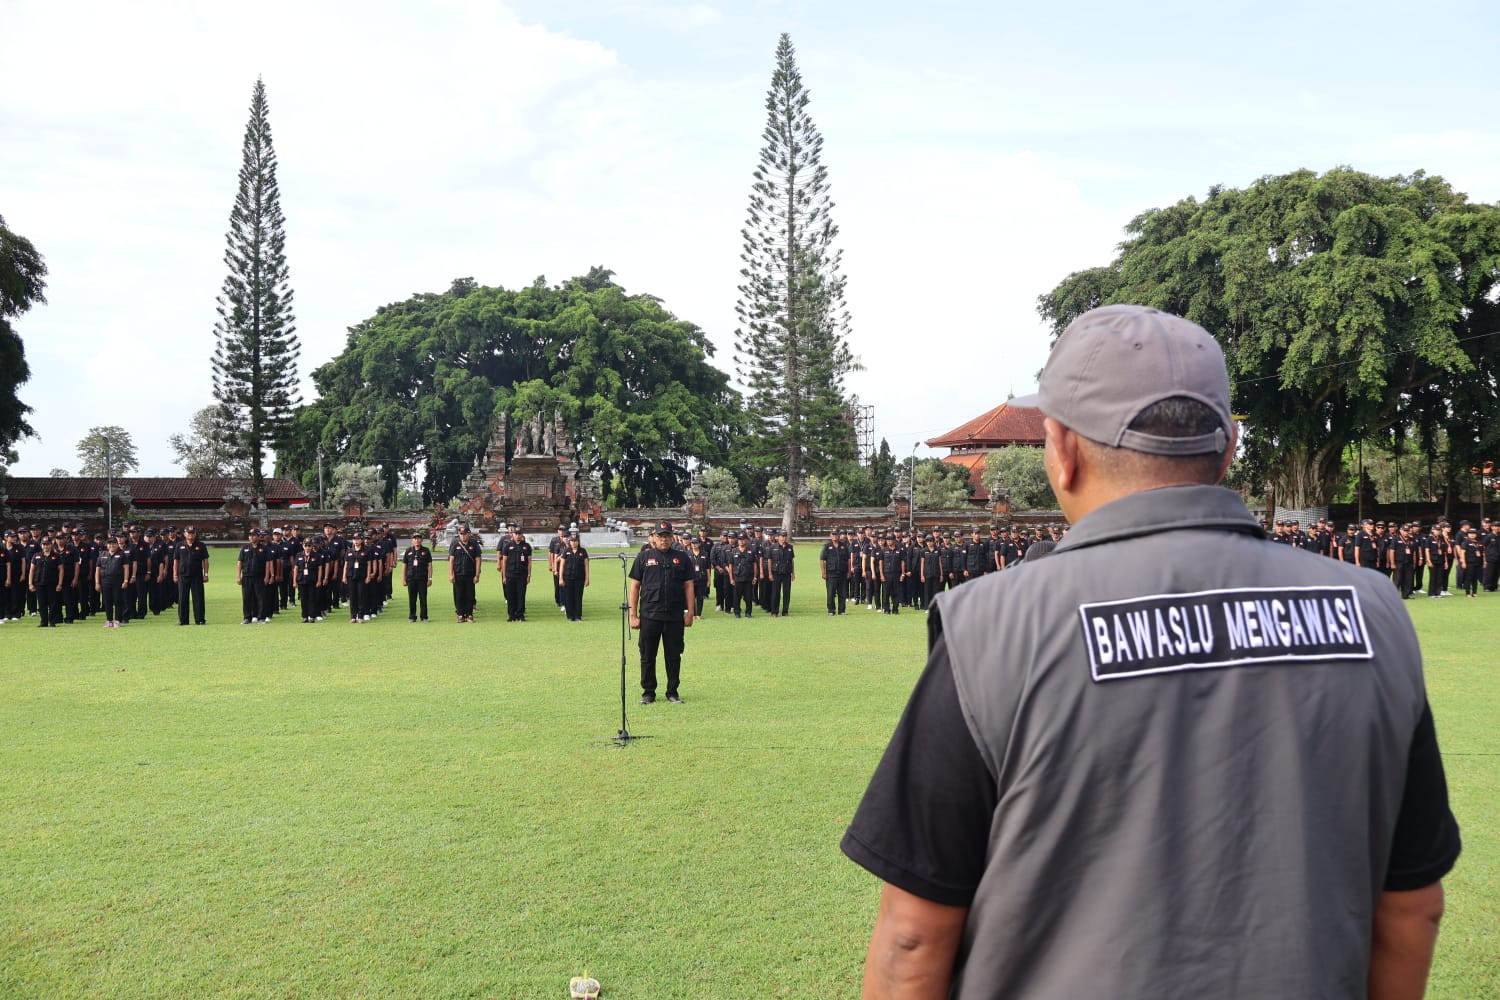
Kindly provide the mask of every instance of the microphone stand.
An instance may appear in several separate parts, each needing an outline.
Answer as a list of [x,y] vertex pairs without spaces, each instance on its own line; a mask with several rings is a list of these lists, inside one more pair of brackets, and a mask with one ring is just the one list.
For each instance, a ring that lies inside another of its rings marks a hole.
[[619,608],[621,617],[620,674],[620,711],[621,715],[620,728],[610,742],[619,747],[624,748],[629,746],[631,742],[652,737],[631,734],[628,729],[627,714],[627,645],[630,630],[629,619],[627,555],[622,552],[619,556],[622,572],[622,596]]

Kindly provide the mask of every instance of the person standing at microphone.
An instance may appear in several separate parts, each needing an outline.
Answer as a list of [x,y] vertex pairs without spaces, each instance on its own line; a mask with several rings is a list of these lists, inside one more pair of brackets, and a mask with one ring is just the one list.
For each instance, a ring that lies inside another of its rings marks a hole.
[[628,602],[630,627],[639,630],[642,705],[654,703],[657,685],[656,662],[658,647],[664,650],[666,677],[666,701],[673,703],[682,703],[679,693],[681,659],[685,646],[685,629],[692,625],[695,602],[692,564],[688,554],[673,547],[674,532],[670,522],[663,521],[652,527],[649,545],[638,554],[629,572]]

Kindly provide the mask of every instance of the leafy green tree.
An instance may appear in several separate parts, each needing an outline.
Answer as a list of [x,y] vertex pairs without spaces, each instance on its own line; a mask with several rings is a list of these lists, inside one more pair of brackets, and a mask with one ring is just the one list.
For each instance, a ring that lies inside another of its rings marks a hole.
[[38,303],[44,303],[46,265],[30,241],[11,231],[0,216],[0,475],[4,474],[4,465],[16,460],[14,445],[20,438],[33,435],[33,431],[25,417],[32,409],[20,401],[17,390],[29,379],[29,368],[25,359],[23,342],[10,324],[10,319],[19,316]]
[[708,467],[703,470],[700,476],[700,481],[707,494],[707,502],[711,510],[741,507],[742,501],[739,490],[739,485],[732,472],[724,468]]
[[915,463],[913,495],[916,507],[927,510],[948,510],[966,508],[974,492],[967,467],[933,458],[919,460]]
[[216,406],[208,406],[197,411],[190,420],[188,434],[170,434],[168,442],[176,457],[175,461],[190,478],[250,478],[249,462],[239,450],[235,429],[224,421],[222,410]]
[[78,475],[84,477],[122,476],[139,468],[137,452],[130,434],[120,426],[94,426],[77,444],[76,451],[81,463]]
[[216,345],[213,357],[213,386],[222,424],[236,428],[237,447],[247,458],[254,495],[263,504],[265,455],[283,442],[299,398],[297,390],[299,346],[292,309],[292,292],[285,255],[284,215],[280,206],[276,155],[273,147],[264,82],[256,79],[243,143],[238,188],[231,214],[224,261],[229,270],[217,301]]
[[49,478],[71,478],[71,474],[68,470],[56,467],[54,467],[49,472]]
[[381,497],[384,486],[384,479],[381,469],[375,466],[362,465],[352,462],[346,462],[335,465],[332,475],[332,497],[339,498],[358,492],[374,500]]
[[1017,445],[994,449],[985,457],[984,480],[986,485],[992,484],[997,473],[1001,475],[1005,489],[1008,491],[1012,508],[1020,510],[1056,510],[1058,505],[1045,472],[1043,450],[1039,448]]
[[627,295],[606,269],[595,267],[589,274],[550,288],[543,277],[522,289],[482,287],[462,278],[443,293],[424,293],[386,307],[350,329],[344,351],[312,374],[320,399],[296,413],[291,441],[279,454],[281,469],[304,483],[315,482],[318,445],[331,460],[381,466],[388,503],[404,479],[419,478],[426,502],[454,498],[478,457],[488,450],[499,414],[559,413],[590,470],[599,473],[611,500],[620,506],[681,504],[693,461],[725,466],[729,443],[743,431],[743,417],[727,375],[711,365],[712,346],[700,327],[671,315],[654,295]]
[[1343,479],[1343,454],[1350,442],[1412,426],[1427,449],[1440,429],[1448,431],[1463,461],[1495,444],[1500,339],[1491,335],[1500,323],[1500,210],[1471,203],[1440,178],[1422,174],[1382,179],[1342,167],[1321,175],[1308,171],[1263,178],[1244,190],[1213,188],[1202,202],[1192,198],[1132,219],[1116,259],[1107,266],[1075,273],[1039,299],[1039,312],[1060,332],[1074,317],[1097,305],[1122,301],[1152,306],[1186,316],[1208,329],[1224,347],[1233,385],[1233,407],[1245,417],[1242,459],[1250,476],[1270,483],[1280,506],[1303,507],[1326,503]]
[[795,513],[795,500],[806,474],[824,471],[855,454],[855,441],[842,379],[858,365],[847,344],[848,322],[842,277],[826,167],[821,163],[822,137],[807,111],[811,94],[804,88],[789,35],[781,35],[776,52],[776,65],[765,103],[767,117],[744,230],[736,350],[736,374],[748,390],[747,409],[753,418],[752,431],[737,449],[747,462],[774,468],[787,482],[782,525],[790,531]]

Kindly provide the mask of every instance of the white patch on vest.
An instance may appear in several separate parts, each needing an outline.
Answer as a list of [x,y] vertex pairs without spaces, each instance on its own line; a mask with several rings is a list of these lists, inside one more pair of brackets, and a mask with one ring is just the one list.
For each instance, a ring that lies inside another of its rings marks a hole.
[[1277,661],[1313,661],[1369,659],[1373,656],[1357,592],[1351,587],[1308,587],[1304,588],[1249,588],[1146,597],[1081,605],[1079,611],[1094,680],[1103,681],[1150,674],[1236,666]]

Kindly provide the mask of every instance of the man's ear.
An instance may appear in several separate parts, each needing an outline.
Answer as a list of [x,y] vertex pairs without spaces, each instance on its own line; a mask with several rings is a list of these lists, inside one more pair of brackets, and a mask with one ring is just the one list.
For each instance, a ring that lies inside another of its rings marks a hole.
[[1234,457],[1237,446],[1238,434],[1238,423],[1231,423],[1227,445],[1214,482],[1218,483],[1222,481]]
[[1075,484],[1078,460],[1078,442],[1075,434],[1055,419],[1046,416],[1044,420],[1045,444],[1044,449],[1044,466],[1054,493],[1060,498],[1063,494],[1072,490]]

